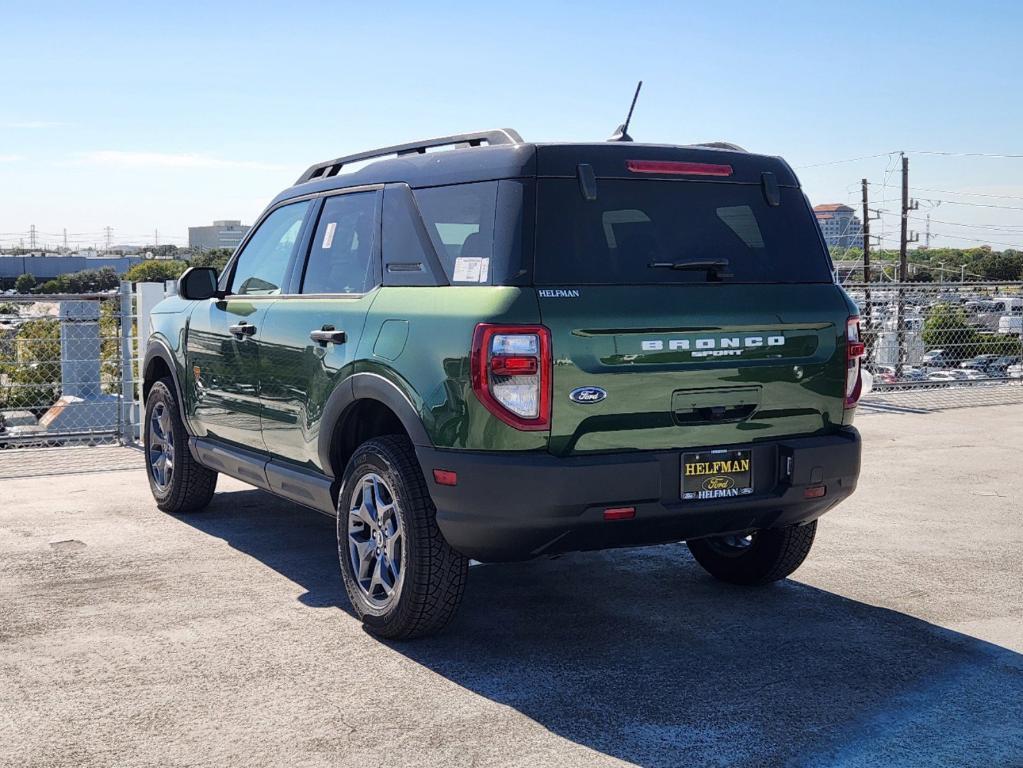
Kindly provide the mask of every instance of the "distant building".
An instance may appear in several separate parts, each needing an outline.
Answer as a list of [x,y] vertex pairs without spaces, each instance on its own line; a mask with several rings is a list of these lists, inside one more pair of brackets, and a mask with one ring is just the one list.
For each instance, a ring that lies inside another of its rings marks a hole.
[[862,225],[855,213],[853,208],[843,204],[822,204],[814,207],[814,213],[820,226],[825,239],[829,247],[848,248],[862,245]]
[[197,250],[207,250],[217,248],[225,248],[232,249],[236,248],[251,227],[243,225],[239,220],[215,220],[211,226],[189,227],[189,248]]

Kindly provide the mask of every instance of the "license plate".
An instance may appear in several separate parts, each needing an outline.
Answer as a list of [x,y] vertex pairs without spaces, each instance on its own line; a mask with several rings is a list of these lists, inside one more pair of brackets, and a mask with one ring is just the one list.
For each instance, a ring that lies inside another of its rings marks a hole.
[[751,449],[729,450],[722,449],[692,453],[683,453],[681,461],[681,499],[686,500],[706,500],[737,497],[752,494],[753,490]]

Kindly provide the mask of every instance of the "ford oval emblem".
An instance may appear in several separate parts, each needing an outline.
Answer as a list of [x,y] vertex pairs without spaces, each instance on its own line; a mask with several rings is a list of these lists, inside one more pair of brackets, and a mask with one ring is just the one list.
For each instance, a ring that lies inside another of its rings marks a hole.
[[604,389],[597,387],[591,387],[580,387],[573,390],[569,393],[569,397],[573,402],[581,404],[590,404],[597,403],[603,400],[607,397],[607,393]]

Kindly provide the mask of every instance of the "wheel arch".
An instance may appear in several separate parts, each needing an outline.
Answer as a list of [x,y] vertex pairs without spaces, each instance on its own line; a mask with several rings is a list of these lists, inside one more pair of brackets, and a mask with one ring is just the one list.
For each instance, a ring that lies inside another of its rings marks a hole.
[[389,379],[379,374],[362,372],[352,375],[334,390],[325,404],[317,446],[319,462],[325,474],[335,479],[340,478],[350,456],[364,439],[400,431],[407,435],[413,445],[433,446],[418,412],[407,394]]
[[188,432],[190,432],[186,415],[184,398],[174,357],[168,345],[158,338],[151,338],[147,346],[142,368],[142,408],[144,406],[154,382],[169,375],[173,383],[180,417]]

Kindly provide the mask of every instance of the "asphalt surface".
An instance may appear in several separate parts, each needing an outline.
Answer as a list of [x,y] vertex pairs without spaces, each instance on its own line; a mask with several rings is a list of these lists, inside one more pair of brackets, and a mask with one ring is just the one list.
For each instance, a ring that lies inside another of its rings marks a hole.
[[1023,407],[1005,406],[926,414],[874,414],[859,419],[865,439],[864,470],[858,494],[823,519],[808,562],[786,583],[750,590],[715,583],[679,545],[570,556],[524,564],[474,567],[459,618],[441,637],[395,646],[367,636],[351,616],[338,578],[332,521],[226,479],[208,512],[177,519],[155,510],[141,470],[0,481],[0,765],[21,766],[469,766],[1023,766]]

